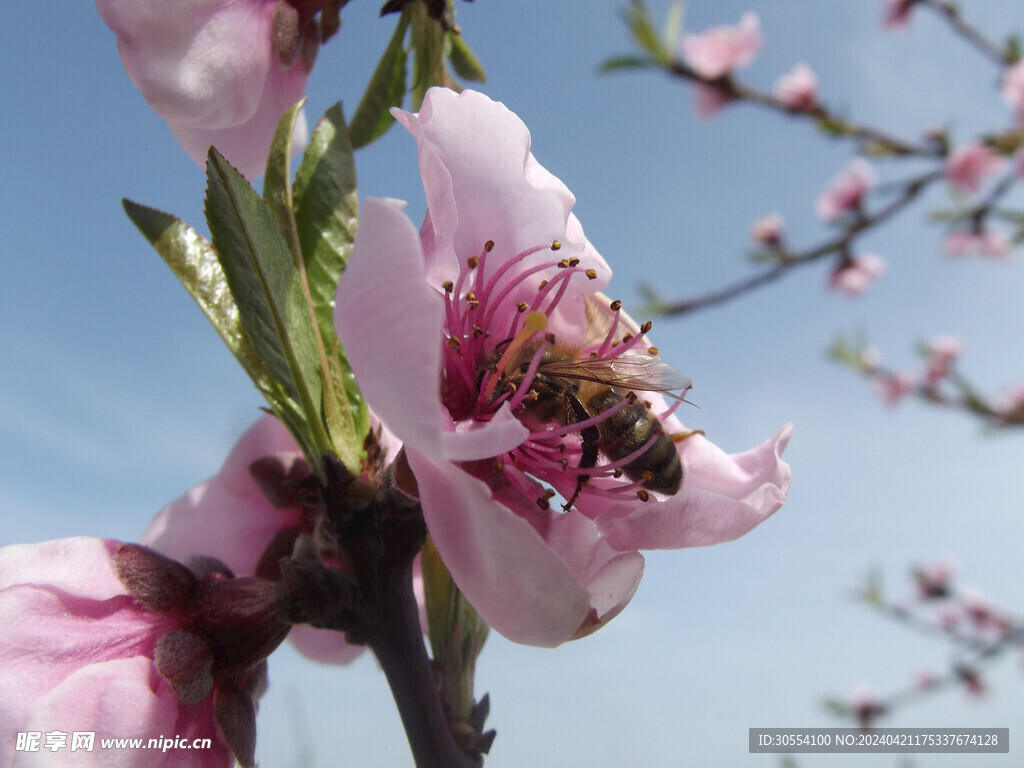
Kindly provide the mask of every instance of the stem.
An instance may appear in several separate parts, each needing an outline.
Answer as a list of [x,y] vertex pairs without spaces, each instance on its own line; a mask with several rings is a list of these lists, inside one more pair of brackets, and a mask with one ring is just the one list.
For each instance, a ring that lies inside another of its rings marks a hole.
[[930,7],[947,18],[954,30],[999,65],[1006,65],[1012,63],[1009,59],[1007,50],[995,44],[986,37],[976,28],[967,22],[954,4],[945,0],[917,0],[920,4]]
[[840,235],[803,252],[783,252],[777,264],[767,271],[695,298],[666,303],[659,300],[653,301],[649,311],[663,316],[684,314],[728,301],[779,279],[793,268],[815,262],[831,254],[844,252],[850,249],[856,237],[868,230],[880,225],[916,200],[929,185],[942,177],[942,170],[930,172],[904,182],[902,191],[894,200],[874,213],[857,218],[848,224]]
[[458,747],[452,735],[435,683],[431,665],[423,642],[417,605],[412,586],[411,562],[402,567],[391,570],[381,591],[384,598],[381,617],[386,624],[368,642],[382,667],[399,711],[417,768],[477,768],[478,764]]
[[829,124],[835,127],[835,136],[851,137],[879,145],[894,155],[934,158],[942,155],[942,150],[934,146],[911,144],[870,126],[858,124],[831,111],[821,104],[805,109],[795,109],[785,104],[770,94],[740,82],[731,74],[713,80],[702,76],[684,62],[677,60],[666,66],[671,74],[718,89],[731,99],[748,101],[787,115],[791,117],[814,121],[819,124]]

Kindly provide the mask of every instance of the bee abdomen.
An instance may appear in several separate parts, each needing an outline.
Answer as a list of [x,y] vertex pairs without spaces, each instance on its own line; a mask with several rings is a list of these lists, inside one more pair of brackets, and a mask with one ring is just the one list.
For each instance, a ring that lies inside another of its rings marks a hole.
[[[650,490],[671,495],[677,493],[682,484],[683,472],[676,446],[671,437],[662,431],[659,420],[641,402],[635,402],[608,417],[598,428],[600,436],[598,446],[603,453],[613,460],[622,459],[647,445],[646,450],[623,467],[623,471],[630,479],[639,480],[646,477],[643,485]],[[621,395],[606,393],[594,400],[609,400],[612,396],[621,403]],[[615,402],[603,403],[593,402],[601,410],[607,410]]]

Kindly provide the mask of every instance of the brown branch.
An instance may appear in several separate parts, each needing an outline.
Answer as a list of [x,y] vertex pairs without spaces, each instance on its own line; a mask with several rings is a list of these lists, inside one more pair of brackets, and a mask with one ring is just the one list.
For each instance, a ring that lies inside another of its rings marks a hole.
[[667,66],[668,71],[679,77],[697,82],[718,90],[729,99],[749,101],[792,117],[812,120],[836,137],[852,137],[871,143],[893,155],[902,156],[913,156],[933,158],[942,156],[944,152],[942,148],[933,144],[912,144],[873,127],[856,123],[837,114],[820,103],[806,109],[792,108],[770,94],[737,81],[731,73],[715,79],[703,77],[683,61],[676,60]]
[[947,0],[917,0],[918,4],[930,8],[947,19],[955,31],[1000,66],[1004,66],[1014,63],[1011,59],[1009,50],[996,44],[990,40],[975,27],[967,22],[961,14],[957,6]]
[[874,214],[861,214],[847,224],[842,234],[804,252],[796,253],[783,249],[779,251],[777,264],[768,271],[739,281],[726,287],[698,297],[665,304],[656,297],[646,309],[648,313],[666,315],[680,315],[726,302],[779,279],[793,268],[815,262],[831,254],[848,252],[857,236],[868,230],[878,226],[911,204],[929,185],[943,176],[942,170],[930,172],[903,183],[901,194]]

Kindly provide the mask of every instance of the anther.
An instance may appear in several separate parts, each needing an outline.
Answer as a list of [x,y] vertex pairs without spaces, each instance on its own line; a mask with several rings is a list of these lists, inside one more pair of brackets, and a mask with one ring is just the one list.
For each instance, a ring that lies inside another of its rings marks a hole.
[[651,482],[654,478],[653,473],[649,471],[645,471],[641,473],[642,479],[646,482]]
[[530,400],[535,401],[539,399],[539,393],[535,390],[531,389],[528,393],[526,397]]
[[622,338],[621,342],[623,343],[627,343],[633,339],[634,338],[632,334],[627,334]]
[[568,263],[570,267],[574,267],[578,265],[580,262],[579,258],[574,257],[570,259],[569,259]]
[[563,259],[563,260],[557,263],[557,266],[562,269],[568,268],[570,266],[570,262],[569,259]]
[[641,327],[641,332],[645,334],[651,331],[652,325],[652,321],[646,321]]
[[588,279],[593,280],[597,278],[597,274],[596,270],[592,269],[587,269],[584,274],[586,275]]
[[519,313],[523,313],[529,310],[529,304],[525,302],[519,302],[517,305],[517,310]]
[[659,353],[659,349],[653,346],[648,349],[648,353],[652,356],[657,356]]
[[650,495],[647,491],[643,490],[637,490],[637,496],[642,502],[646,502],[650,500]]
[[616,312],[620,311],[622,304],[621,300],[615,300],[610,303],[610,307],[611,311]]
[[624,473],[622,469],[620,468],[615,468],[613,471],[613,477],[617,479],[622,477]]
[[494,460],[494,468],[499,472],[503,472],[505,468],[505,461],[499,458]]
[[552,344],[556,344],[556,337],[554,333],[550,332],[545,334],[545,340]]
[[476,256],[472,256],[467,260],[467,264],[470,269],[474,269],[479,266],[480,258]]
[[479,338],[487,333],[477,325],[474,324],[472,327],[472,330],[474,337]]
[[546,511],[550,509],[550,504],[547,498],[543,497],[536,499],[536,503],[539,508]]
[[538,287],[539,290],[541,290],[548,285],[548,280],[542,280]]
[[494,249],[495,244],[493,240],[487,240],[484,245],[485,252],[490,252]]
[[458,338],[449,336],[447,339],[448,346],[456,350],[460,350],[460,342]]
[[648,410],[652,408],[653,405],[651,401],[647,400],[644,400],[643,403],[644,405]]
[[450,293],[454,290],[454,286],[453,281],[447,280],[442,283],[442,287],[446,293]]
[[561,242],[557,240],[556,240],[554,241],[553,241],[551,246],[551,250],[555,251],[559,250],[562,246]]
[[562,468],[563,472],[567,470],[569,465],[569,462],[567,458],[562,458],[558,462]]
[[548,499],[555,497],[555,492],[553,489],[549,488],[545,490],[543,496]]

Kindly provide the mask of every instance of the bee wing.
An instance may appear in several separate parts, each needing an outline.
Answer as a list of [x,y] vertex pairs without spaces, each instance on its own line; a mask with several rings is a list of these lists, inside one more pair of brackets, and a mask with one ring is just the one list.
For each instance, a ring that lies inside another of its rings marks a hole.
[[[644,354],[635,354],[618,357],[594,358],[584,358],[573,360],[561,360],[544,363],[540,368],[548,375],[589,381],[629,390],[663,392],[676,399],[683,400],[686,391],[692,387],[692,380],[657,357]],[[683,390],[684,396],[672,395],[675,390]]]

